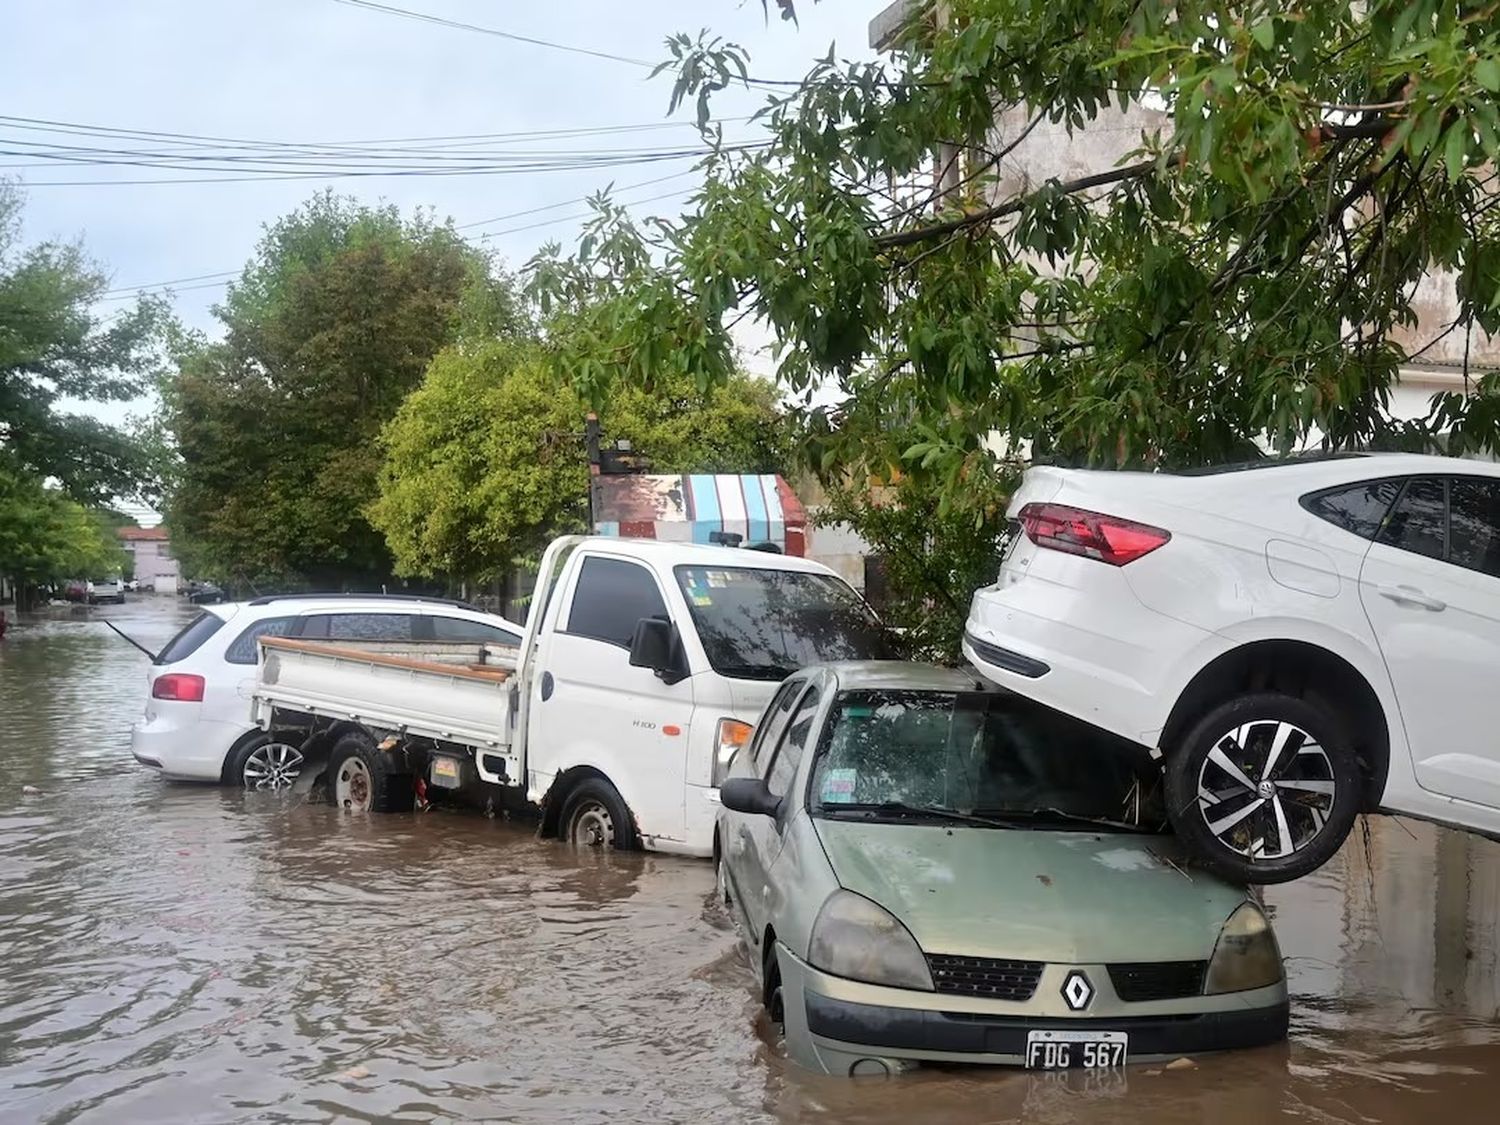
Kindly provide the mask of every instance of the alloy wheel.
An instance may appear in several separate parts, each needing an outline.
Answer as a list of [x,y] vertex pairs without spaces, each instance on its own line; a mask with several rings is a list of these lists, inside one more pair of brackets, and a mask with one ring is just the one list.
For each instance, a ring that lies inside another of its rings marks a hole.
[[1254,861],[1283,859],[1305,849],[1323,829],[1339,796],[1330,757],[1309,732],[1285,720],[1267,719],[1242,723],[1218,739],[1199,768],[1197,799],[1199,812],[1210,834],[1223,846]]
[[242,785],[248,789],[281,789],[291,787],[300,775],[305,760],[299,749],[289,744],[278,742],[270,742],[256,748],[247,758],[242,769]]

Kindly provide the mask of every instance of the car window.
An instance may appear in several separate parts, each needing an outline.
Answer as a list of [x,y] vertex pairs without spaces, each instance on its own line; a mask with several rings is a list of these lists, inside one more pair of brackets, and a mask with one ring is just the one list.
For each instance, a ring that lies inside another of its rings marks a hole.
[[300,620],[293,616],[264,619],[251,625],[240,633],[228,647],[225,654],[225,661],[234,664],[252,665],[258,663],[258,651],[257,638],[264,636],[283,636],[293,631],[293,626]]
[[[1018,696],[998,692],[890,691],[866,690],[838,694],[821,733],[812,772],[809,803],[815,815],[840,815],[890,804],[941,810],[1052,829],[1076,826],[1160,831],[1166,823],[1158,771],[1138,746]],[[893,820],[908,814],[892,809]]]
[[466,619],[435,615],[430,618],[433,627],[435,639],[439,641],[487,643],[515,647],[520,645],[520,636],[514,632],[491,624]]
[[405,641],[413,639],[415,632],[412,614],[398,613],[340,613],[307,615],[300,636],[304,639],[390,641]]
[[167,665],[186,659],[200,648],[206,640],[222,627],[225,621],[216,614],[205,611],[201,613],[180,630],[158,654],[155,661],[156,665]]
[[1500,480],[1461,477],[1452,479],[1450,487],[1449,561],[1453,564],[1500,578]]
[[1307,495],[1301,498],[1302,507],[1314,515],[1363,538],[1373,540],[1379,532],[1386,515],[1400,490],[1400,481],[1390,479],[1364,482],[1356,485]]
[[797,698],[806,685],[806,679],[791,679],[782,685],[763,715],[755,731],[751,751],[756,775],[765,778],[772,755],[782,733],[790,721]]
[[639,621],[647,617],[669,618],[655,578],[643,566],[624,560],[595,556],[584,559],[570,609],[566,632],[629,648]]
[[1381,542],[1404,551],[1440,560],[1445,557],[1445,536],[1447,523],[1446,482],[1439,478],[1414,478],[1409,480],[1391,512],[1380,535]]
[[784,796],[792,786],[797,770],[803,757],[822,694],[817,686],[813,685],[797,702],[792,718],[776,752],[767,781],[767,787],[773,795]]

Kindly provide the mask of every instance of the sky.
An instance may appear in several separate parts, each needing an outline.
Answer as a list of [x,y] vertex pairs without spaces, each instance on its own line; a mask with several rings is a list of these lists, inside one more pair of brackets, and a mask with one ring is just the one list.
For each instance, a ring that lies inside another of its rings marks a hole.
[[[82,136],[76,126],[247,140],[321,144],[644,126],[607,134],[486,139],[485,151],[566,153],[681,148],[698,144],[690,116],[666,117],[670,77],[649,78],[649,67],[583,53],[590,51],[653,63],[666,58],[665,36],[705,28],[750,50],[752,74],[773,79],[796,79],[834,43],[841,57],[868,58],[867,25],[884,0],[800,0],[798,26],[764,14],[760,0],[393,0],[388,6],[572,48],[563,50],[406,17],[347,0],[0,0],[0,174],[18,180],[25,195],[25,240],[80,239],[113,280],[107,311],[125,307],[136,289],[175,281],[175,307],[184,324],[213,332],[212,305],[223,293],[223,274],[244,266],[264,226],[328,185],[369,203],[385,201],[450,217],[516,269],[549,239],[570,245],[587,210],[579,199],[611,183],[637,216],[678,213],[697,179],[692,174],[630,189],[623,187],[691,171],[691,158],[599,168],[434,176],[229,180],[214,172],[81,163],[98,153],[57,160],[84,147],[130,153],[194,150],[154,138]],[[717,114],[726,118],[748,115],[765,102],[761,91],[727,90]],[[84,407],[115,423],[144,403]],[[754,136],[747,122],[725,125],[730,139]],[[762,368],[766,359],[750,354],[747,365]]]

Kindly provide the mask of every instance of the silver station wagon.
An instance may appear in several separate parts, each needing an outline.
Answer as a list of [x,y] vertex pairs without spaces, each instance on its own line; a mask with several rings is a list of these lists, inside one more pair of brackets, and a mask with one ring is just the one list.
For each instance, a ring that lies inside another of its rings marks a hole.
[[720,890],[747,944],[764,1003],[784,1029],[788,1054],[805,1067],[835,1075],[888,1074],[928,1061],[1007,1064],[1039,1069],[1101,1068],[1280,1041],[1287,1034],[1288,1000],[1280,951],[1266,917],[1249,891],[1189,866],[1167,828],[1158,772],[1139,748],[958,671],[914,664],[874,662],[817,666],[785,680],[730,769],[715,838]]

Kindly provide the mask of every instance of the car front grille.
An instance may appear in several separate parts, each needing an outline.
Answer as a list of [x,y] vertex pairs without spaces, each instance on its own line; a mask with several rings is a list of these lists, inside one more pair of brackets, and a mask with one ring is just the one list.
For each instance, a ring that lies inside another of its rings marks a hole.
[[1108,965],[1108,972],[1117,995],[1123,1002],[1137,1002],[1175,999],[1201,995],[1207,966],[1206,961],[1175,961],[1170,962],[1117,963]]
[[927,959],[936,992],[1019,1002],[1029,1000],[1035,991],[1045,966],[1043,962],[928,954]]

